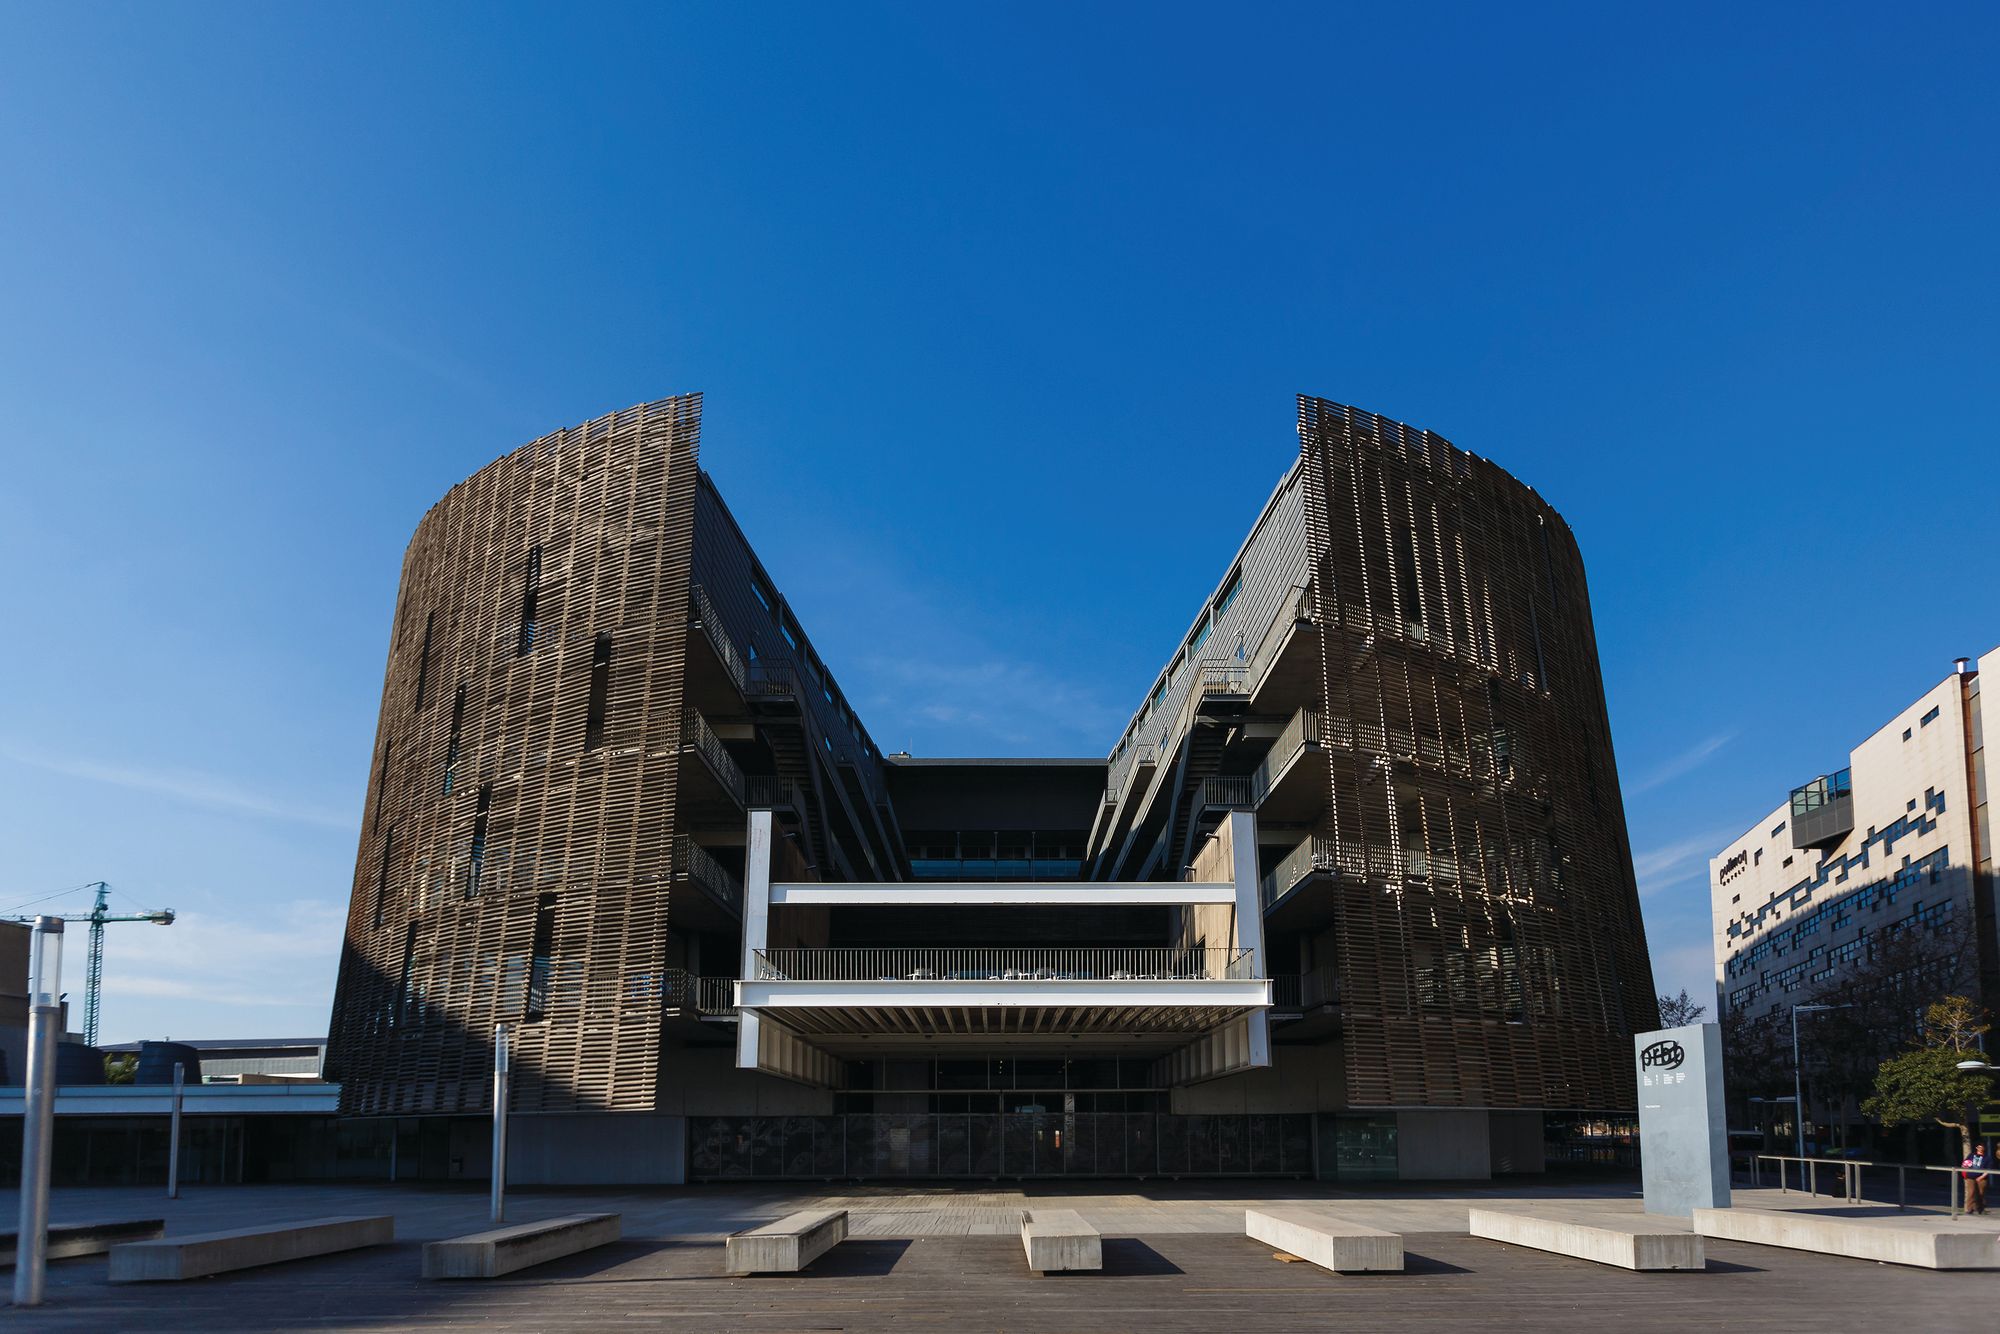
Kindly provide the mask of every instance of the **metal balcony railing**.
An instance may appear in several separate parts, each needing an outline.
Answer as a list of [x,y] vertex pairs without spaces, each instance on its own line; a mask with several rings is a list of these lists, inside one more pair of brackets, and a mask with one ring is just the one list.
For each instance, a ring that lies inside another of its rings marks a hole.
[[683,710],[682,748],[695,750],[706,760],[718,779],[735,797],[739,803],[745,802],[745,774],[702,715],[692,707]]
[[1256,980],[1253,951],[1224,948],[911,947],[907,948],[777,948],[756,953],[755,978],[761,980],[898,982],[902,981],[986,982]]
[[803,809],[799,786],[796,781],[781,775],[766,775],[755,774],[746,776],[746,805],[753,808],[766,809]]
[[1337,841],[1325,835],[1313,834],[1303,841],[1260,879],[1260,895],[1263,906],[1268,909],[1313,873],[1342,869]]
[[797,697],[799,693],[796,673],[788,662],[760,662],[750,664],[747,675],[747,694],[752,696],[773,697]]
[[700,977],[693,979],[696,985],[694,996],[695,1006],[702,1014],[734,1014],[737,1009],[735,1002],[735,991],[736,979],[727,977]]
[[1321,732],[1321,715],[1317,709],[1300,708],[1274,741],[1262,764],[1251,776],[1252,801],[1260,806],[1269,794],[1276,779],[1305,747],[1318,745]]
[[748,695],[748,665],[731,638],[702,585],[696,583],[690,587],[691,616],[701,627],[740,694]]
[[1338,1003],[1337,975],[1332,967],[1323,967],[1307,973],[1274,975],[1271,980],[1274,1007],[1303,1009]]
[[1261,681],[1286,641],[1287,634],[1297,622],[1314,622],[1319,614],[1314,584],[1309,582],[1290,591],[1285,603],[1249,659],[1248,678],[1252,684]]
[[675,877],[701,885],[732,912],[740,913],[743,899],[742,887],[736,876],[687,835],[679,835],[675,843]]
[[681,968],[669,968],[657,973],[648,973],[633,977],[627,987],[628,998],[634,1000],[658,1000],[664,1008],[672,1010],[694,1010],[703,1014],[727,1015],[735,1013],[734,990],[736,979],[728,977],[705,977],[694,975]]
[[1249,775],[1213,775],[1203,779],[1197,788],[1194,809],[1249,809],[1253,806],[1252,779]]

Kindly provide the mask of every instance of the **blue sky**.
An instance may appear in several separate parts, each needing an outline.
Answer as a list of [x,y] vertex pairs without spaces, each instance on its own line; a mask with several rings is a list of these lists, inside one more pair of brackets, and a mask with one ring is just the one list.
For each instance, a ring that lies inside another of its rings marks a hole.
[[428,504],[490,458],[545,431],[671,391],[706,391],[704,460],[881,744],[923,753],[1103,753],[1295,452],[1293,394],[1311,391],[1438,431],[1537,486],[1571,521],[1584,551],[1654,958],[1663,988],[1707,984],[1706,856],[2000,631],[1992,552],[2000,325],[1993,6],[1612,7],[428,6],[12,7],[0,51],[0,539],[10,629],[0,673],[0,907],[101,877],[181,924],[114,928],[108,953],[105,1038],[323,1032],[403,543]]

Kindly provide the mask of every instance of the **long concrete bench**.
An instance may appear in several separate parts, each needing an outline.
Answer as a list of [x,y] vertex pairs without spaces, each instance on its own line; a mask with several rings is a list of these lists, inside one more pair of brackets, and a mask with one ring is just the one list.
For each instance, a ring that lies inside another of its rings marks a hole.
[[1693,1231],[1669,1230],[1647,1219],[1625,1219],[1592,1215],[1587,1223],[1576,1217],[1560,1218],[1472,1208],[1469,1219],[1470,1235],[1630,1269],[1646,1271],[1703,1269],[1705,1263],[1702,1237]]
[[1075,1211],[1066,1209],[1042,1209],[1022,1212],[1021,1237],[1029,1269],[1039,1273],[1102,1270],[1101,1235]]
[[1932,1269],[2000,1268],[2000,1233],[1944,1224],[1931,1225],[1919,1216],[1876,1220],[1790,1210],[1734,1208],[1696,1208],[1693,1213],[1694,1229],[1708,1237]]
[[109,1278],[112,1282],[163,1281],[182,1280],[392,1242],[395,1222],[392,1216],[341,1216],[218,1232],[183,1235],[113,1246],[110,1251]]
[[777,1273],[798,1272],[848,1236],[848,1215],[846,1210],[800,1211],[776,1222],[733,1234],[726,1241],[726,1265],[730,1274]]
[[622,1215],[614,1213],[572,1215],[510,1226],[425,1244],[422,1271],[425,1279],[471,1279],[496,1277],[620,1240]]
[[1381,1230],[1302,1208],[1270,1207],[1246,1210],[1245,1232],[1248,1237],[1335,1272],[1401,1271],[1405,1267],[1401,1234]]
[[[108,1221],[52,1225],[48,1228],[46,1258],[56,1259],[105,1253],[115,1244],[159,1238],[164,1232],[163,1219]],[[0,1234],[0,1265],[11,1265],[16,1262],[18,1233],[10,1231]]]

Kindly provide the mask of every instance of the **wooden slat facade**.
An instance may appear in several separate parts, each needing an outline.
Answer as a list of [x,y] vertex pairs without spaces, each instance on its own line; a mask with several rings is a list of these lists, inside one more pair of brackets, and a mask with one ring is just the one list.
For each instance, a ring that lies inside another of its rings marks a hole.
[[1333,873],[1347,1099],[1353,1106],[1634,1107],[1628,1035],[1658,1022],[1581,558],[1567,525],[1538,495],[1490,462],[1461,452],[1440,437],[1328,401],[1301,396],[1299,426],[1308,486],[1326,717],[1350,719],[1362,744],[1329,752],[1328,802],[1320,830],[1338,845],[1370,849],[1366,864]]
[[[331,1033],[329,1065],[343,1083],[343,1110],[361,1114],[473,1111],[488,1105],[494,1023],[516,1021],[515,1100],[521,1110],[650,1109],[655,1105],[676,804],[689,579],[698,478],[699,395],[644,404],[534,441],[481,470],[442,499],[420,523],[405,559]],[[611,635],[612,664],[602,746],[585,750],[594,654],[600,633]],[[537,909],[554,912],[543,977],[535,977]],[[545,1018],[525,1025],[534,990],[547,996]],[[523,624],[533,595],[531,641]]]

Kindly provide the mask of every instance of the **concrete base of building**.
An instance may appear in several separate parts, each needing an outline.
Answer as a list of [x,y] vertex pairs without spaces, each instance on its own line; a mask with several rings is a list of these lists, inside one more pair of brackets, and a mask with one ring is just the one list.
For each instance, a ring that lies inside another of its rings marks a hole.
[[2000,1269],[2000,1233],[1945,1220],[1911,1216],[1866,1219],[1800,1211],[1733,1208],[1695,1208],[1692,1221],[1697,1232],[1709,1237],[1931,1269]]
[[508,1178],[512,1185],[666,1185],[686,1182],[687,1127],[684,1116],[646,1113],[583,1113],[575,1114],[516,1114],[509,1119]]
[[479,1279],[496,1277],[617,1241],[621,1236],[621,1215],[612,1213],[574,1215],[515,1225],[424,1245],[422,1276],[427,1279]]
[[1613,1219],[1593,1214],[1589,1223],[1552,1211],[1535,1215],[1487,1209],[1469,1210],[1469,1232],[1474,1236],[1634,1270],[1699,1270],[1705,1265],[1702,1237],[1691,1231],[1668,1229],[1648,1220]]
[[726,1240],[726,1269],[731,1275],[798,1272],[847,1237],[848,1215],[847,1210],[809,1210],[796,1213],[773,1223],[732,1235]]
[[113,1246],[110,1251],[109,1278],[110,1282],[178,1281],[392,1242],[394,1235],[394,1216],[323,1217],[291,1224],[180,1236]]
[[1021,1236],[1028,1267],[1038,1273],[1062,1271],[1095,1271],[1103,1268],[1100,1233],[1072,1209],[1025,1210],[1022,1215]]
[[1369,1227],[1309,1209],[1277,1207],[1246,1211],[1245,1232],[1248,1237],[1334,1272],[1395,1272],[1404,1270],[1403,1242],[1400,1234]]

